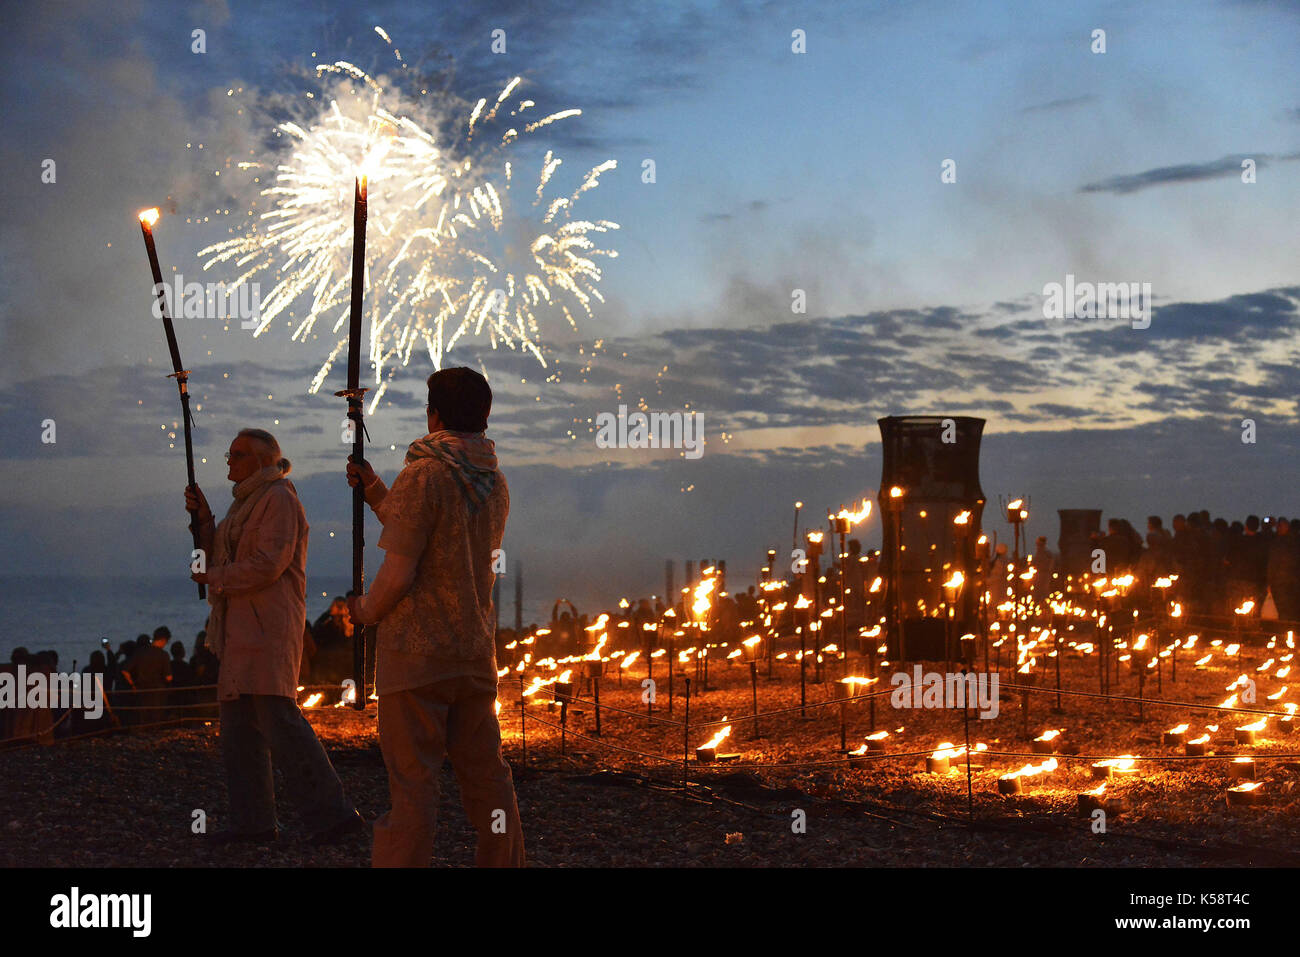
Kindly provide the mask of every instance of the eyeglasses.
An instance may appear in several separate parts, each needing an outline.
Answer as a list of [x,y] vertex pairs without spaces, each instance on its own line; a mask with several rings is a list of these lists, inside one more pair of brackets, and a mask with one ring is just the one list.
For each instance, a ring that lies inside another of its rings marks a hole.
[[226,462],[229,463],[232,459],[246,457],[252,453],[240,452],[233,452],[229,451],[224,454]]

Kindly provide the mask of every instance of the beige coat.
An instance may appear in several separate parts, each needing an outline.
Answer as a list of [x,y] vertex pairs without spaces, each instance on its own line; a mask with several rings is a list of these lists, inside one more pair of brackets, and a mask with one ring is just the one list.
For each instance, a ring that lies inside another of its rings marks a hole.
[[306,567],[309,527],[292,483],[283,478],[272,483],[253,509],[239,539],[234,561],[208,569],[209,587],[225,597],[224,647],[218,681],[218,699],[233,700],[241,694],[276,695],[295,698],[303,650],[303,637],[306,614]]

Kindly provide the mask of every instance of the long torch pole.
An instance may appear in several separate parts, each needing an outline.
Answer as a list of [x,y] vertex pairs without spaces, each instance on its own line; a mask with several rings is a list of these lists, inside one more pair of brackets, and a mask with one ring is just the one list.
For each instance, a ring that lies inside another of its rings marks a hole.
[[[356,178],[354,198],[354,234],[351,288],[347,389],[335,394],[348,400],[348,418],[352,421],[354,438],[351,459],[360,466],[364,463],[364,428],[362,399],[366,390],[359,385],[367,207],[367,176],[362,174]],[[353,545],[353,591],[359,597],[364,593],[364,491],[359,482],[353,489],[352,503]],[[353,669],[357,692],[353,708],[364,711],[368,698],[365,673],[367,638],[367,625],[354,630]]]
[[[160,211],[155,208],[140,212],[139,217],[157,297],[159,311],[163,322],[174,372],[170,377],[176,378],[182,407],[183,430],[186,455],[188,488],[195,488],[195,477],[192,441],[192,417],[190,411],[187,381],[189,373],[182,365],[173,323],[168,311],[164,284],[151,227],[158,217]],[[190,511],[190,526],[194,550],[200,549],[199,529],[196,511]],[[206,586],[200,583],[198,587],[198,597],[202,600],[206,598]]]

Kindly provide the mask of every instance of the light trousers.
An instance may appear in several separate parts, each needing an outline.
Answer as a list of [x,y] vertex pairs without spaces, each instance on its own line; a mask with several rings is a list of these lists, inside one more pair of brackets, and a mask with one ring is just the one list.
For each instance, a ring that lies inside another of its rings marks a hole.
[[431,866],[440,798],[439,777],[444,757],[450,757],[468,819],[478,832],[476,864],[481,867],[523,867],[525,862],[522,831],[511,771],[502,754],[500,729],[495,712],[496,682],[466,675],[411,690],[380,695],[378,713],[380,744],[388,774],[392,808],[374,824],[373,866],[378,867],[426,867]]

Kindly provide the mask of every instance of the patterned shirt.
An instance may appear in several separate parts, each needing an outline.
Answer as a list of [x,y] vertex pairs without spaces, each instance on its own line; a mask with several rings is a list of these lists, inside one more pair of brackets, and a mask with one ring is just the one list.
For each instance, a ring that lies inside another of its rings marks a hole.
[[483,506],[471,515],[465,495],[449,467],[434,458],[421,458],[404,466],[376,512],[384,528],[378,544],[383,549],[421,557],[410,589],[378,624],[377,653],[393,652],[466,662],[495,658],[495,617],[491,597],[494,582],[493,553],[500,548],[510,504],[506,478],[498,471],[494,488]]

